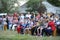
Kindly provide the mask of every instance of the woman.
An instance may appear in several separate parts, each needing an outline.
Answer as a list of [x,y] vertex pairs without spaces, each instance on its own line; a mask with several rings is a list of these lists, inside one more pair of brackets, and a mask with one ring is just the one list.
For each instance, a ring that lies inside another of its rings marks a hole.
[[6,17],[7,16],[3,15],[3,20],[4,30],[6,31],[7,30],[7,26]]

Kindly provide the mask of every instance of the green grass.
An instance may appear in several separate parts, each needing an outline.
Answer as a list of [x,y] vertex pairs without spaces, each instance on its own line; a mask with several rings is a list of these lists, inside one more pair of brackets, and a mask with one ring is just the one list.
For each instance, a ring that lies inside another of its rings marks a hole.
[[60,40],[60,37],[59,36],[55,37],[43,37],[35,36],[27,35],[17,34],[17,32],[15,31],[0,31],[0,40]]

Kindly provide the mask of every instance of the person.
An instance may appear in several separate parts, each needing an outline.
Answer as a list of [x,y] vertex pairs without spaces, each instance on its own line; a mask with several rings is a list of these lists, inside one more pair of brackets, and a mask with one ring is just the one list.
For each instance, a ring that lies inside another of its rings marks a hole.
[[40,28],[39,26],[40,32],[40,36],[43,36],[45,32],[46,36],[48,32],[45,31],[49,30],[47,28],[48,24],[48,20],[46,19],[42,20],[40,22]]
[[60,35],[60,17],[57,22],[56,20],[56,25],[57,31],[57,35]]
[[20,16],[20,19],[24,20],[24,15],[22,13]]
[[6,31],[7,30],[7,26],[6,17],[7,16],[3,15],[3,19],[4,31]]
[[18,17],[13,17],[13,24],[17,24],[18,22]]
[[41,16],[40,16],[39,12],[36,17],[37,20],[39,20]]
[[27,15],[26,13],[26,17],[30,19],[31,19],[31,15],[29,11]]
[[38,26],[37,31],[37,35],[40,36],[41,34],[41,30],[40,32],[41,27],[40,26],[40,22],[38,20],[37,24],[37,28]]
[[37,31],[38,25],[37,27],[37,22],[36,20],[31,28],[31,35],[37,35]]
[[[25,29],[25,33],[27,34],[31,34],[31,28],[33,25],[33,20],[27,20],[27,27]],[[29,21],[29,22],[28,23],[28,21]]]
[[3,30],[3,21],[2,23],[3,20],[1,16],[0,19],[0,30]]
[[34,18],[34,14],[32,12],[31,14],[31,19],[33,19]]
[[53,36],[56,36],[56,30],[55,21],[54,23],[53,19],[50,19],[49,23],[48,24],[49,28],[50,26],[52,31]]
[[16,11],[13,15],[13,17],[18,17],[18,15]]
[[13,21],[12,19],[13,24],[12,28],[13,32],[16,28],[18,23],[18,15],[15,13],[13,16]]
[[21,33],[21,27],[22,29],[21,25],[18,24],[17,28],[17,32],[18,34]]
[[12,27],[12,22],[13,24],[12,20],[13,22],[13,17],[14,16],[10,15],[6,18],[8,19],[8,26],[10,31]]

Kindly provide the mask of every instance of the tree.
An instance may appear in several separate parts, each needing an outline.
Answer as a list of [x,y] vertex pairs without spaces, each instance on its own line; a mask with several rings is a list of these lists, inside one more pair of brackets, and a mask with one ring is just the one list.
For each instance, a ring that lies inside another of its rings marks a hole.
[[45,12],[46,7],[44,5],[43,7],[42,0],[29,0],[27,4],[27,9],[28,7],[27,11],[33,12],[38,11],[39,13],[44,12]]
[[6,12],[7,8],[7,4],[5,0],[0,0],[2,5],[1,9],[0,7],[0,12],[4,12],[2,11]]
[[14,4],[17,3],[17,0],[0,0],[2,5],[2,7],[0,9],[0,14],[1,12],[8,13],[13,13],[15,11],[17,11],[15,10],[19,7],[15,7]]
[[40,0],[29,0],[27,3],[27,9],[28,7],[27,11],[32,11],[30,12],[34,11],[33,12],[37,11],[37,10],[40,5],[38,4],[40,4]]
[[38,9],[37,11],[40,13],[42,13],[46,12],[47,9],[46,8],[42,3],[41,5]]
[[48,2],[57,7],[60,7],[60,0],[47,0]]

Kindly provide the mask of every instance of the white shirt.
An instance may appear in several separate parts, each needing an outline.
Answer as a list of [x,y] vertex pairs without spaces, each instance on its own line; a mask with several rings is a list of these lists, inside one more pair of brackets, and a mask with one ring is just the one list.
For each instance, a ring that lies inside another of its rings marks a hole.
[[30,26],[32,27],[33,26],[33,22],[31,22]]
[[21,14],[20,19],[24,19],[24,15],[22,15]]
[[6,19],[7,18],[3,18],[3,24],[7,24]]
[[31,18],[31,15],[30,14],[26,14],[26,18],[27,17]]

